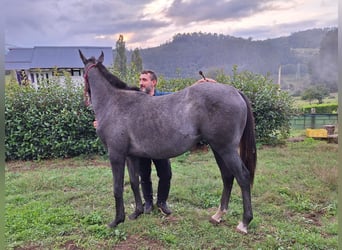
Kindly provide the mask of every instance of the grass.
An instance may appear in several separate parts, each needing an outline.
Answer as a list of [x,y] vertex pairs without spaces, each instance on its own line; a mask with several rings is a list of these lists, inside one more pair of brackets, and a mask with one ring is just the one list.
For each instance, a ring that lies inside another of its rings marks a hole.
[[[114,207],[111,171],[107,160],[99,157],[33,162],[10,162],[6,164],[6,233],[7,249],[236,249],[337,249],[337,145],[309,139],[300,142],[290,143],[280,147],[263,147],[258,150],[258,166],[252,196],[254,212],[254,219],[250,225],[248,235],[242,235],[236,232],[235,228],[242,215],[241,192],[235,182],[230,203],[229,211],[220,225],[214,226],[208,222],[209,217],[215,213],[220,197],[222,186],[220,174],[210,151],[187,153],[172,160],[173,176],[169,204],[174,213],[165,218],[155,209],[151,215],[143,215],[134,221],[127,220],[113,230],[106,228],[106,223],[110,222],[114,215]],[[134,200],[126,175],[124,196],[127,215],[133,211]],[[158,178],[153,170],[154,189]]]

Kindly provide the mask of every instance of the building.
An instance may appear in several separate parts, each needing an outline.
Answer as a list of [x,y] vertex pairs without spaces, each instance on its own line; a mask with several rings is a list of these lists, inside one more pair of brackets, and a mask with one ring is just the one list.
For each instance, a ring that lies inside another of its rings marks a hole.
[[5,56],[5,71],[12,71],[16,76],[19,84],[25,84],[30,83],[36,87],[41,79],[49,79],[56,75],[60,76],[60,81],[63,82],[65,72],[69,73],[73,81],[83,83],[83,77],[84,73],[83,71],[84,65],[80,58],[78,50],[80,49],[85,56],[88,57],[94,56],[96,59],[101,53],[102,50],[104,54],[104,65],[108,67],[112,67],[114,61],[112,48],[110,47],[65,47],[39,46],[32,48],[9,48],[8,52]]

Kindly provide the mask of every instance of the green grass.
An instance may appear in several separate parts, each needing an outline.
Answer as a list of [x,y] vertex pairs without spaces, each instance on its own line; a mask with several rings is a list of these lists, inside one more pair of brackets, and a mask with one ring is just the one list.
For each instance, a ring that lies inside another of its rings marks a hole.
[[[112,220],[114,215],[114,207],[111,172],[107,159],[96,157],[88,159],[80,158],[34,162],[10,162],[6,164],[6,233],[7,249],[189,249],[337,249],[337,145],[315,140],[306,139],[302,142],[290,143],[281,147],[265,147],[258,150],[258,166],[252,196],[254,218],[250,225],[248,235],[239,234],[234,230],[242,216],[242,207],[239,187],[235,183],[232,194],[229,210],[222,223],[216,227],[207,220],[216,212],[222,188],[221,177],[211,152],[199,152],[187,153],[172,160],[173,177],[169,201],[173,214],[165,218],[155,209],[151,215],[143,215],[134,221],[127,220],[111,231],[105,225]],[[127,215],[133,211],[134,202],[126,172],[124,196]],[[153,170],[154,189],[158,178]]]

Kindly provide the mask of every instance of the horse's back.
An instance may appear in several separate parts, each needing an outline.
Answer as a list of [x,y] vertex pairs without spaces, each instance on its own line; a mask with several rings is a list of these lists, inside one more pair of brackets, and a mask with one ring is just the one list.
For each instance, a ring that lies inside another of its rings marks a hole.
[[[184,122],[199,123],[213,123],[220,124],[219,127],[224,125],[219,123],[229,124],[231,122],[236,124],[236,121],[232,122],[232,120],[243,120],[240,122],[245,123],[247,105],[237,89],[226,84],[206,82],[204,83],[198,83],[172,94],[158,97],[151,98],[151,109],[155,109],[158,114],[165,114],[176,122],[178,121],[184,123]],[[178,117],[173,117],[176,113]]]
[[246,104],[244,100],[237,89],[231,86],[226,84],[216,83],[199,83],[190,87],[185,91],[189,92],[186,95],[191,102],[195,103],[201,108],[202,112],[206,112],[212,116],[233,116],[238,117],[240,113],[244,118],[246,110]]
[[200,105],[205,105],[206,101],[210,103],[221,103],[225,105],[229,105],[236,106],[243,105],[244,101],[237,89],[229,85],[220,83],[205,82],[203,83],[198,83],[190,86],[182,90],[173,93],[173,94],[161,96],[158,96],[159,99],[153,97],[156,103],[161,103],[165,102],[170,103],[176,105],[182,105],[185,103],[196,103]]

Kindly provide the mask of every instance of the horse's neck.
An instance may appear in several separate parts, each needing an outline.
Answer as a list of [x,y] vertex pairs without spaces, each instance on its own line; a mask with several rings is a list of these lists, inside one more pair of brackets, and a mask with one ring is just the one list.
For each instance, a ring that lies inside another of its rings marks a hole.
[[113,105],[110,105],[115,94],[115,91],[112,90],[111,87],[107,81],[101,76],[97,76],[96,78],[101,80],[97,80],[90,83],[91,97],[92,104],[96,117],[96,119],[100,119],[107,111],[108,113],[108,107]]

